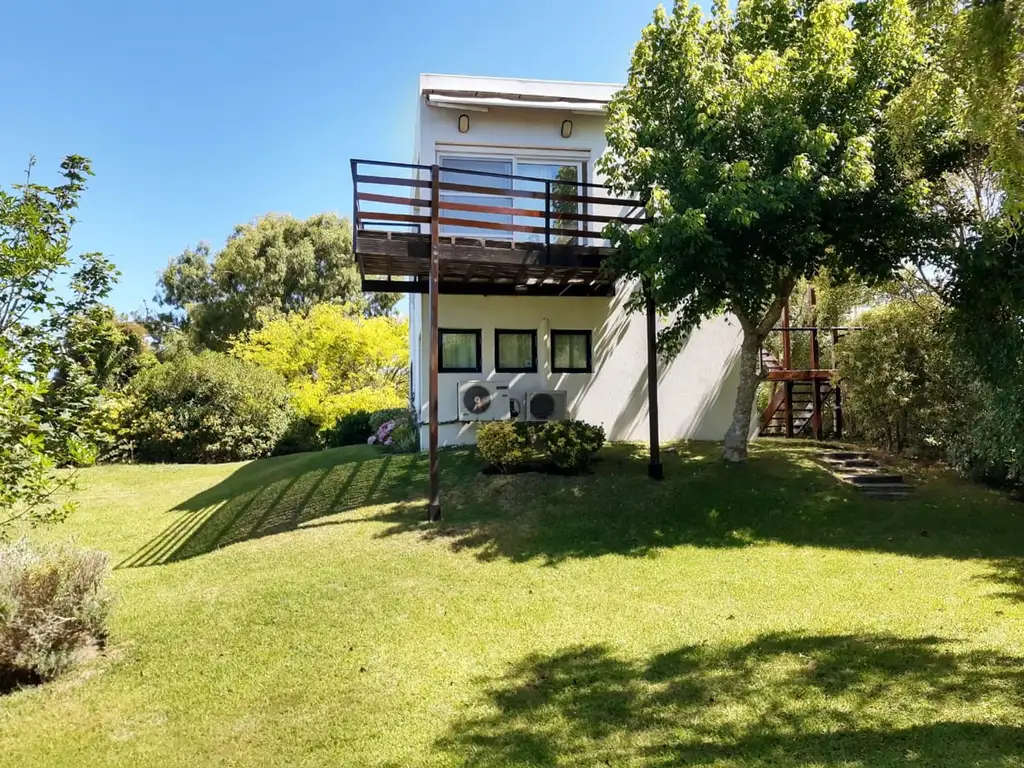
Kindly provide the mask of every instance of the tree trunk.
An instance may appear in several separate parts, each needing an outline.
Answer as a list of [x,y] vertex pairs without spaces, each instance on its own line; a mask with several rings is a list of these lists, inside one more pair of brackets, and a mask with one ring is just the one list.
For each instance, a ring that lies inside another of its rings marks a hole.
[[798,275],[787,275],[780,280],[776,287],[775,295],[764,314],[757,320],[752,320],[734,307],[733,312],[740,322],[743,332],[740,357],[740,379],[731,424],[725,436],[723,448],[723,457],[727,462],[739,463],[746,462],[752,414],[758,386],[762,380],[759,374],[761,347],[769,332],[776,326],[796,282]]
[[751,416],[758,386],[761,380],[758,371],[760,351],[764,336],[744,323],[743,339],[740,356],[740,379],[731,424],[725,436],[723,448],[723,458],[730,462],[745,462],[747,458],[747,449],[751,426]]

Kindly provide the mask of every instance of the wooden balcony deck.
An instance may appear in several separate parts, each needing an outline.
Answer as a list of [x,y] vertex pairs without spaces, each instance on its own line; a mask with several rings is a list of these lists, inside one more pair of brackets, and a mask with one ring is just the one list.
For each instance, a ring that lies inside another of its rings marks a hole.
[[[646,221],[639,200],[614,197],[602,186],[575,180],[556,180],[409,164],[353,160],[354,210],[354,250],[366,291],[426,293],[434,248],[438,256],[439,292],[486,295],[537,295],[608,296],[614,292],[615,275],[604,266],[605,260],[615,253],[600,232],[611,220],[633,225]],[[402,195],[383,194],[380,188],[409,187]]]

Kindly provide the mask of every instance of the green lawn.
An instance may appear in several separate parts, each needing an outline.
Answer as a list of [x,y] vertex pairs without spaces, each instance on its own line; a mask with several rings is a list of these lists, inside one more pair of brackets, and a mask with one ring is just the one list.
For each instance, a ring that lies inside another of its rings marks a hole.
[[483,476],[471,451],[444,453],[445,522],[437,528],[423,523],[426,462],[419,456],[380,456],[367,446],[226,466],[103,467],[84,472],[81,510],[65,525],[44,531],[112,551],[118,600],[108,655],[63,680],[0,698],[0,765],[9,766],[781,766],[1024,766],[1024,505],[936,472],[918,478],[914,501],[865,500],[807,460],[809,447],[767,443],[741,468],[721,465],[714,446],[682,446],[666,456],[666,481],[649,481],[639,449],[615,445],[586,477]]

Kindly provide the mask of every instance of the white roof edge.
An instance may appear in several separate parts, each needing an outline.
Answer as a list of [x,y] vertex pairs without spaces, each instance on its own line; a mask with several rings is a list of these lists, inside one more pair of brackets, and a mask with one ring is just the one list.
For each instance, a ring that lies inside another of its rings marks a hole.
[[426,73],[420,75],[420,94],[436,91],[460,92],[470,95],[481,93],[500,94],[512,97],[527,97],[556,98],[607,103],[622,86],[622,84],[490,77],[466,75],[447,75]]
[[428,104],[444,107],[463,107],[486,111],[489,106],[535,109],[548,109],[584,113],[603,114],[607,109],[607,104],[603,102],[589,101],[575,101],[532,100],[517,98],[458,96],[449,96],[430,93],[426,96]]

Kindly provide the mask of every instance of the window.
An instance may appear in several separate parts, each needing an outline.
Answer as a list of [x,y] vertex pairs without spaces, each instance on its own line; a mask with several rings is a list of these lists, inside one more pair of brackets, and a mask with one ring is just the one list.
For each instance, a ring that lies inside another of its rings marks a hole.
[[590,330],[577,331],[561,330],[551,330],[552,371],[556,373],[592,373],[592,335]]
[[537,373],[537,338],[535,330],[510,330],[496,329],[495,334],[495,353],[496,371],[504,373]]
[[477,373],[481,371],[481,330],[446,329],[439,329],[439,372],[466,372]]
[[[505,196],[499,193],[442,192],[442,202],[463,205],[478,205],[544,212],[546,204],[543,194],[546,188],[545,180],[550,180],[552,195],[586,195],[579,185],[582,175],[582,164],[578,162],[548,161],[511,157],[476,157],[450,156],[440,158],[442,182],[447,183],[542,194],[540,198]],[[499,225],[511,224],[544,228],[545,217],[529,214],[515,215],[444,208],[441,212],[443,218],[487,222]],[[512,239],[517,242],[544,242],[544,235],[540,233],[513,232],[496,227],[444,224],[441,231],[447,235],[465,235],[495,239]],[[580,221],[559,218],[559,213],[579,213],[580,205],[575,202],[553,200],[551,207],[551,227],[558,229],[582,229]],[[566,242],[570,238],[555,235],[551,242]],[[513,175],[530,178],[514,180],[507,177]],[[479,175],[473,171],[505,175]]]

